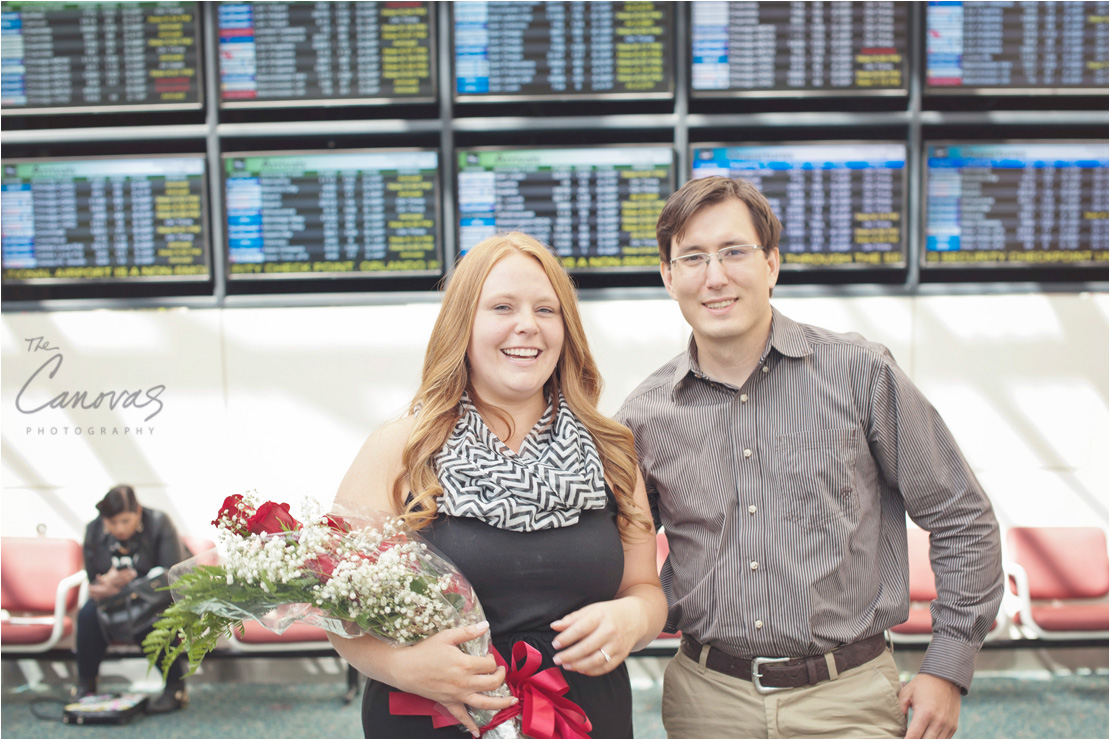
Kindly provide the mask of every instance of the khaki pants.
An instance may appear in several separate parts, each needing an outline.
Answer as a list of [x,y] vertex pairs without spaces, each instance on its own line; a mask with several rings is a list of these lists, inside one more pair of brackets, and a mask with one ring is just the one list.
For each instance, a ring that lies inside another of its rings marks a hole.
[[890,649],[875,659],[819,684],[762,695],[757,692],[752,683],[711,670],[690,659],[680,651],[665,669],[662,702],[662,719],[669,738],[768,738],[905,737],[906,720],[897,698],[902,684]]

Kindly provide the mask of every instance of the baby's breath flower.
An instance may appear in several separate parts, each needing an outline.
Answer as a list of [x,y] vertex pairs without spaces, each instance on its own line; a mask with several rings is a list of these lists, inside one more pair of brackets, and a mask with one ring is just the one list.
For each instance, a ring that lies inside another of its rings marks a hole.
[[389,520],[377,529],[356,527],[346,532],[331,528],[319,505],[305,504],[295,518],[301,523],[298,529],[272,534],[243,534],[243,521],[257,511],[262,499],[248,494],[241,505],[242,520],[226,515],[217,521],[217,535],[224,558],[219,582],[236,587],[234,600],[219,602],[207,595],[204,610],[232,615],[234,620],[250,617],[279,620],[283,626],[300,619],[327,627],[327,623],[354,622],[360,630],[397,643],[413,642],[463,622],[446,593],[457,590],[457,572],[404,530],[397,520]]

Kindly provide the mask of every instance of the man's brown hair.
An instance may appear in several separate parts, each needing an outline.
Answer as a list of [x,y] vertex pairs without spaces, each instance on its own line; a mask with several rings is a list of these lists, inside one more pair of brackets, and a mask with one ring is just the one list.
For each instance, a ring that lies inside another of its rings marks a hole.
[[669,265],[672,240],[683,236],[687,223],[701,208],[735,197],[747,206],[762,246],[767,252],[778,247],[781,225],[765,196],[752,184],[746,180],[714,176],[689,181],[668,199],[657,221],[657,237],[661,261]]

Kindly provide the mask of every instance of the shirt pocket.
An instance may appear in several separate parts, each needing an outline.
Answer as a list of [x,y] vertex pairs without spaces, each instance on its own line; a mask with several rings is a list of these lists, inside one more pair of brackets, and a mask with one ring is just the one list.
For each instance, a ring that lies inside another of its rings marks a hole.
[[783,519],[810,529],[817,528],[835,519],[856,520],[858,508],[858,498],[854,485],[853,477],[859,432],[854,429],[826,430],[776,436],[772,451],[773,479],[776,485],[774,493]]

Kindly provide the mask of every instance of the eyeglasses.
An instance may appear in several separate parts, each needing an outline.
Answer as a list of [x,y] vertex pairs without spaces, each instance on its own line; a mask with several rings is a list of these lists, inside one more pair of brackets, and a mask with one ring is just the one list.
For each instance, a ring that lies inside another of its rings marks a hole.
[[756,251],[763,249],[763,246],[746,244],[726,247],[713,254],[701,252],[692,253],[671,259],[670,264],[679,274],[686,275],[699,274],[705,270],[714,257],[725,267],[734,266],[741,264]]

